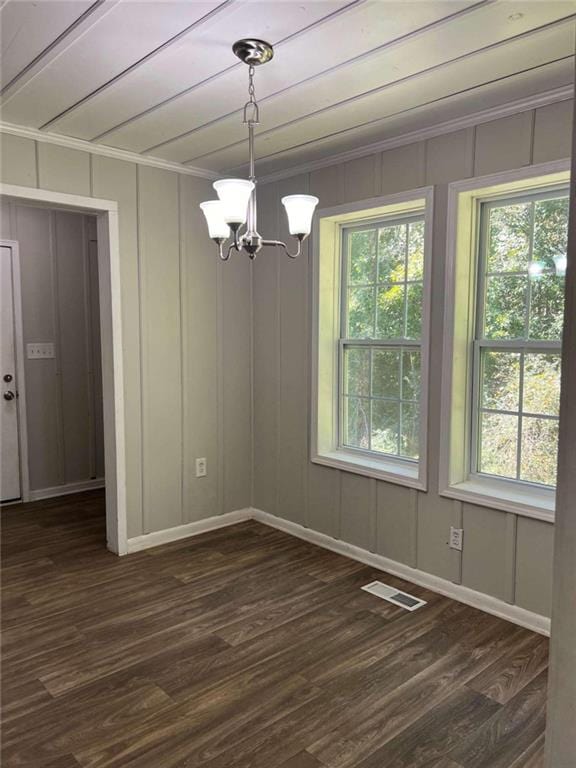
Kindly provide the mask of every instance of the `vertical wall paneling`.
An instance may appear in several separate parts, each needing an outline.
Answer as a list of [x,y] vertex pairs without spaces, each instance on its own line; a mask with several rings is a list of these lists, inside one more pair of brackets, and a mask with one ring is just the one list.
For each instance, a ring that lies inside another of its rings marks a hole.
[[376,513],[373,486],[374,481],[370,478],[355,474],[342,472],[341,503],[341,538],[345,541],[370,551],[374,550],[375,541],[374,537],[376,526],[375,521]]
[[89,410],[89,471],[91,479],[96,477],[96,443],[95,428],[96,424],[95,377],[96,358],[95,353],[95,326],[100,324],[93,321],[98,318],[98,314],[94,315],[93,285],[97,296],[97,273],[93,274],[91,259],[91,250],[94,250],[97,257],[97,243],[92,239],[92,246],[90,238],[95,236],[94,232],[96,225],[95,218],[92,227],[90,217],[84,216],[84,257],[85,265],[84,269],[85,281],[84,293],[86,302],[86,320],[85,337],[87,364]]
[[[296,260],[289,259],[280,249],[270,252],[270,258],[278,259],[280,274],[280,342],[279,347],[281,358],[279,413],[278,491],[279,495],[279,515],[297,523],[306,524],[306,476],[308,459],[307,428],[309,343],[308,316],[308,243],[304,242],[302,255]],[[279,183],[279,197],[298,192],[307,192],[307,177],[298,176]],[[295,245],[288,232],[287,221],[283,206],[280,206],[277,236],[288,243],[289,248],[294,249]]]
[[340,470],[310,463],[308,469],[308,525],[314,530],[319,531],[335,538],[340,538],[341,534],[340,527]]
[[[218,387],[214,384],[219,380],[218,359],[218,342],[217,257],[214,245],[207,235],[199,236],[205,226],[199,203],[210,196],[209,182],[189,176],[180,176],[181,270],[182,322],[183,460],[183,501],[185,522],[191,522],[214,514],[218,504],[218,430],[214,427],[218,422]],[[201,456],[207,459],[207,477],[196,478],[195,460]]]
[[38,184],[40,188],[87,196],[91,194],[91,182],[90,155],[85,152],[71,149],[53,144],[38,142]]
[[182,474],[181,455],[182,439],[180,329],[180,287],[179,283],[180,255],[178,213],[178,176],[172,172],[141,166],[138,170],[142,329],[142,353],[143,503],[144,532],[175,526],[182,523]]
[[142,437],[141,414],[141,385],[140,282],[138,250],[137,203],[137,189],[136,166],[126,162],[95,155],[92,160],[92,192],[95,197],[116,200],[118,204],[118,213],[120,253],[123,349],[126,468],[127,520],[129,537],[143,533],[142,508]]
[[[508,514],[469,504],[463,504],[463,513],[464,543],[462,570],[462,582],[465,586],[507,601],[510,596],[509,589],[510,585],[509,570],[511,559],[509,549],[511,542],[508,535]],[[486,554],[490,552],[490,567],[487,567]]]
[[[279,314],[278,281],[280,251],[266,249],[257,254],[253,270],[253,332],[254,454],[254,483],[253,502],[255,507],[277,514],[278,467],[277,460],[278,436],[278,412]],[[276,185],[266,185],[262,190],[258,190],[258,213],[260,230],[266,237],[273,237],[278,230],[278,194]]]
[[529,165],[531,161],[533,119],[533,112],[528,111],[514,115],[478,125],[476,129],[476,142],[474,175],[480,176],[499,171],[518,168]]
[[376,545],[376,551],[385,557],[416,567],[417,503],[417,492],[413,489],[378,481],[377,486],[377,524],[378,535]]
[[554,526],[548,523],[528,518],[519,518],[517,530],[516,561],[516,600],[517,604],[527,609],[547,616],[551,615],[552,581],[552,565]]
[[426,158],[426,146],[423,141],[418,144],[403,146],[385,151],[381,154],[381,175],[380,190],[383,195],[418,188],[424,185]]
[[546,162],[569,157],[571,152],[573,105],[573,100],[567,100],[538,108],[535,112],[533,147],[533,163]]
[[77,482],[91,477],[91,436],[90,402],[88,329],[87,325],[89,298],[87,294],[85,217],[74,213],[59,211],[54,213],[56,270],[59,338],[58,351],[61,382],[65,483]]
[[336,164],[311,172],[309,181],[310,189],[310,194],[318,196],[320,200],[319,207],[325,208],[340,204],[344,195],[344,170],[342,165]]
[[[177,174],[97,155],[3,135],[1,181],[117,201],[118,205],[124,382],[127,520],[129,538],[252,504],[251,333],[250,266],[241,255],[229,264],[219,264],[196,203],[210,195],[209,182],[182,174],[181,187]],[[28,381],[52,398],[53,406],[39,410],[46,433],[59,431],[57,359],[39,361]],[[42,488],[59,484],[65,470],[55,451],[48,453],[42,440],[36,440],[36,470],[33,487]],[[32,340],[55,340],[58,334],[57,321],[51,302],[34,301]],[[2,236],[13,236],[16,228],[2,203]],[[208,477],[196,480],[194,460],[204,455],[208,461]],[[55,283],[49,259],[34,275],[46,284]],[[94,457],[98,468],[101,454],[97,445]],[[91,263],[90,283],[98,282]],[[50,336],[42,339],[36,328]],[[97,308],[97,301],[91,303],[93,315]],[[36,238],[33,227],[25,230]]]
[[426,148],[426,184],[444,184],[469,177],[473,172],[474,145],[475,129],[471,127],[455,132],[441,135],[428,140]]
[[8,134],[3,134],[0,144],[0,164],[3,182],[16,185],[34,187],[38,186],[38,180],[36,160],[36,144],[33,140]]
[[[306,339],[302,339],[298,317],[302,311],[302,288],[309,275],[294,273],[280,260],[279,271],[270,263],[256,265],[254,282],[255,396],[255,506],[297,522],[305,521],[311,528],[465,586],[542,613],[548,612],[547,594],[551,562],[550,525],[510,514],[457,502],[438,495],[438,451],[444,318],[444,269],[446,249],[447,187],[451,181],[567,156],[572,102],[563,102],[455,132],[310,172],[310,192],[320,197],[320,208],[435,184],[432,286],[431,351],[428,421],[428,490],[423,492],[388,483],[371,481],[364,477],[308,463],[306,499],[299,503],[301,493],[290,445],[297,445],[296,422],[289,421],[288,414],[294,414],[299,390],[291,377]],[[304,189],[304,179],[290,179],[260,188],[262,229],[277,232],[276,219],[283,215],[279,200],[285,189]],[[463,554],[449,547],[450,526],[465,528]],[[261,326],[274,320],[274,302],[280,304],[281,328],[275,345],[272,330]],[[270,465],[277,467],[279,504],[274,510]],[[280,459],[273,463],[269,453],[276,429]],[[276,376],[278,427],[271,419]],[[535,573],[543,577],[534,588]],[[294,322],[287,332],[285,323]],[[307,312],[312,298],[309,292]],[[539,542],[543,546],[536,557]]]
[[252,485],[251,427],[252,419],[250,406],[251,400],[251,338],[250,325],[251,315],[249,303],[251,275],[248,254],[234,252],[228,262],[221,264],[222,282],[222,358],[223,458],[223,511],[227,512],[250,506]]
[[[346,162],[343,167],[343,198],[341,202],[353,201],[370,198],[376,196],[380,193],[381,185],[381,178],[379,156],[370,155]],[[324,203],[321,204],[325,207]]]
[[[48,210],[14,205],[14,222],[13,237],[20,243],[21,281],[24,344],[34,341],[57,342],[56,304],[54,298],[55,285],[53,268],[52,229],[52,213]],[[60,424],[60,393],[58,373],[58,359],[32,360],[25,359],[29,470],[30,485],[32,490],[60,485],[63,481],[63,463],[60,450],[61,441]]]
[[98,257],[96,234],[96,217],[88,217],[88,258],[90,281],[90,309],[91,325],[92,355],[93,407],[94,411],[94,477],[104,477],[103,411],[102,402],[102,365],[100,319]]

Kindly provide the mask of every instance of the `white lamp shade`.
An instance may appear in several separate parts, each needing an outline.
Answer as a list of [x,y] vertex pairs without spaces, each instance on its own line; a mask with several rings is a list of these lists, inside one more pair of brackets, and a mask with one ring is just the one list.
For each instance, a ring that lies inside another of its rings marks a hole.
[[567,267],[567,256],[564,254],[558,254],[553,257],[554,262],[555,266],[556,275],[561,277],[565,276]]
[[201,203],[200,206],[205,216],[207,223],[210,237],[214,239],[227,239],[230,234],[230,230],[224,216],[224,208],[221,200],[212,200]]
[[318,197],[302,194],[294,194],[282,198],[282,204],[284,205],[288,219],[289,231],[291,235],[310,235],[312,219],[315,208],[319,201]]
[[242,224],[246,222],[248,204],[254,185],[252,181],[241,179],[223,179],[212,183],[223,206],[224,218],[228,224]]

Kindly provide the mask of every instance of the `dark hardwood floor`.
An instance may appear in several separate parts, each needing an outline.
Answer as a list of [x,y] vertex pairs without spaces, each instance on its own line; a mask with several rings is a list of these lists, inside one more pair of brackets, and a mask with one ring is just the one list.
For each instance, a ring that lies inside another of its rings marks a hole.
[[[105,550],[103,496],[90,493],[3,510],[3,768],[100,768],[122,766],[134,768],[536,768],[542,767],[547,661],[547,639],[516,626],[258,524],[246,523],[119,559]],[[430,601],[412,614],[361,591],[360,586],[377,577]]]

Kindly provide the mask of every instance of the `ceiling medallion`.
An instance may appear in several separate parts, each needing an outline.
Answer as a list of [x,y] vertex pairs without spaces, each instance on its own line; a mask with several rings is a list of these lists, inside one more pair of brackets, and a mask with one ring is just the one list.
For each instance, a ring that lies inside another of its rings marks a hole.
[[[199,204],[206,218],[210,236],[217,245],[220,258],[225,261],[229,259],[233,250],[238,252],[245,251],[252,260],[263,246],[281,247],[290,258],[296,258],[301,252],[302,241],[310,234],[313,213],[319,201],[317,197],[304,194],[287,195],[281,199],[287,214],[289,231],[297,240],[297,251],[291,254],[283,241],[265,239],[258,233],[254,144],[254,127],[259,124],[259,108],[255,95],[254,79],[255,67],[266,64],[274,57],[273,45],[258,39],[250,38],[237,41],[233,46],[233,53],[249,67],[248,99],[243,110],[243,123],[248,126],[249,153],[249,179],[222,179],[214,182],[213,186],[219,198]],[[232,234],[233,242],[225,250],[224,245]],[[247,229],[241,233],[243,225]]]

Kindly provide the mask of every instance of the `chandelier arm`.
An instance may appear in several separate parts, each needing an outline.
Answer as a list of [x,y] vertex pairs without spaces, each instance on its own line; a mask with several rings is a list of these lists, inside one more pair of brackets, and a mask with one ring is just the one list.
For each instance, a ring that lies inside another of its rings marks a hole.
[[297,235],[298,243],[297,251],[291,254],[286,243],[282,241],[276,240],[262,240],[262,246],[281,247],[289,258],[294,259],[301,255],[302,251],[302,243],[306,236]]

